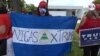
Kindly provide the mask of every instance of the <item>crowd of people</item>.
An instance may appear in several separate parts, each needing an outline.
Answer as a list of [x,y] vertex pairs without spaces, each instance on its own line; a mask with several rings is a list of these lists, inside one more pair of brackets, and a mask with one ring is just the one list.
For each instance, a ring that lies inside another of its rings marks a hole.
[[[8,11],[7,10],[5,6],[1,5],[0,6],[0,56],[5,55],[6,55],[7,40],[7,39],[11,38],[13,34],[12,35],[12,31],[11,28],[12,30],[11,26],[12,26]],[[88,10],[87,14],[83,17],[81,22],[77,30],[78,34],[80,30],[85,29],[93,28],[100,27],[100,22],[99,24],[100,18],[100,4],[95,4],[94,9],[92,9]],[[97,56],[99,49],[99,45],[95,45],[91,46],[82,47],[83,49],[83,51],[84,55],[82,56]],[[37,9],[36,14],[36,15],[41,16],[50,16],[48,9],[48,6],[46,2],[45,1],[41,1]],[[21,12],[24,13],[24,11]]]

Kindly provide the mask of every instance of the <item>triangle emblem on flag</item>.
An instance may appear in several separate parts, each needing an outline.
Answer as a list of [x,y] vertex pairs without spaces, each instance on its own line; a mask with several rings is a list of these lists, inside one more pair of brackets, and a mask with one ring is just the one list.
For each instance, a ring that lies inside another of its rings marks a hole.
[[48,40],[48,37],[46,33],[43,33],[42,38],[41,36],[41,40]]
[[46,44],[50,43],[53,38],[51,35],[50,31],[46,29],[44,29],[40,31],[39,34],[39,43],[42,44]]

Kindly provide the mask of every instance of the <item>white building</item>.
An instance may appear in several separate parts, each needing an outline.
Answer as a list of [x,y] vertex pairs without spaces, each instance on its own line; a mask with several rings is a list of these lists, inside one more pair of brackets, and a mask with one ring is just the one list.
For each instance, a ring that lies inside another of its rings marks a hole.
[[86,10],[86,9],[81,6],[51,6],[47,7],[49,8],[49,13],[53,16],[72,16],[72,12],[75,12],[75,16],[78,16],[76,17],[81,18]]

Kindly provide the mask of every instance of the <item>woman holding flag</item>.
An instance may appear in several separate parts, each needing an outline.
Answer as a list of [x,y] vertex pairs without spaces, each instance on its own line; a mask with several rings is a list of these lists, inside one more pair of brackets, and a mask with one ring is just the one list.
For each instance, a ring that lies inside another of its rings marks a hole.
[[39,4],[39,5],[37,9],[37,15],[40,16],[49,16],[48,6],[47,2],[43,1],[42,0]]
[[[84,16],[80,24],[78,29],[77,30],[78,33],[81,29],[82,30],[87,29],[96,28],[100,27],[100,5],[98,4],[99,5],[95,4],[96,5],[92,4],[90,5],[89,6],[89,10],[87,14],[85,15],[87,16]],[[86,46],[82,47],[83,49],[83,56],[97,56],[98,54],[99,49],[99,45],[89,45],[91,46]],[[87,39],[87,41],[88,41],[88,40]]]

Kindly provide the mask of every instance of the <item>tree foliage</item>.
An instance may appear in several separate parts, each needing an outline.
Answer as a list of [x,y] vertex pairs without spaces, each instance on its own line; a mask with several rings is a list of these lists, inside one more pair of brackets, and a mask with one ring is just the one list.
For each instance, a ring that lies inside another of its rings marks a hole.
[[34,6],[34,4],[26,4],[26,7],[25,8],[30,12],[34,11],[34,9],[35,11],[37,7]]
[[100,4],[100,0],[94,0],[93,3],[98,4]]
[[28,12],[36,10],[37,7],[34,6],[34,4],[25,4],[27,3],[23,0],[0,0],[0,2],[2,2],[7,5],[5,6],[8,6],[8,9],[16,11],[27,10]]
[[19,4],[21,8],[24,8],[25,4],[25,1],[24,0],[20,0]]

